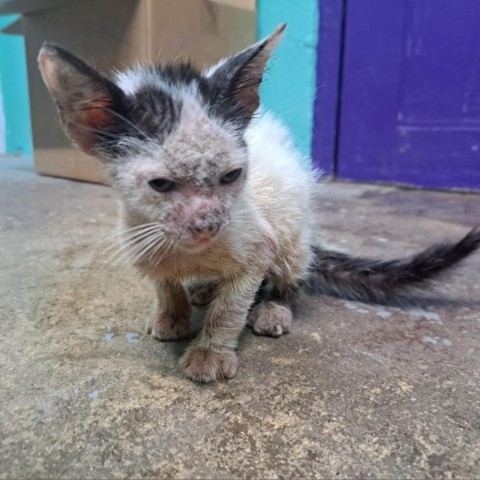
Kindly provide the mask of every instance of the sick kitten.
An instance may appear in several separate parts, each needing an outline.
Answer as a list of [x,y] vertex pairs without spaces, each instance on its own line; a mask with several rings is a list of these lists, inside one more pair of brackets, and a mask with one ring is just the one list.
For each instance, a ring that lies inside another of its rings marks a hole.
[[[121,199],[120,221],[123,231],[122,248],[128,250],[132,263],[155,284],[158,300],[156,313],[146,329],[158,340],[174,340],[190,335],[191,306],[184,287],[186,281],[199,278],[210,283],[212,294],[203,328],[182,357],[181,364],[188,378],[201,382],[234,377],[239,364],[235,351],[240,333],[248,321],[256,333],[278,337],[291,329],[292,306],[297,289],[312,279],[321,290],[364,301],[385,301],[434,277],[470,254],[480,246],[480,230],[473,230],[457,244],[435,246],[405,260],[383,261],[356,258],[322,248],[311,224],[312,199],[317,187],[313,173],[300,167],[301,159],[283,126],[269,114],[259,115],[259,88],[266,64],[284,29],[283,24],[271,36],[201,72],[188,64],[154,65],[116,73],[111,81],[60,47],[45,45],[40,51],[39,64],[45,82],[58,107],[62,123],[68,135],[83,151],[102,159],[108,177]],[[269,295],[252,308],[255,297],[264,281],[270,284]]]

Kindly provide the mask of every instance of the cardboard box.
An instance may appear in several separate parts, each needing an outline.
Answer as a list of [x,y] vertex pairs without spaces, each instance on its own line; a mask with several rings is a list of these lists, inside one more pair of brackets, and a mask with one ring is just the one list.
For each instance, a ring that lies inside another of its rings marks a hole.
[[82,153],[71,145],[60,126],[54,105],[44,85],[37,67],[37,54],[44,41],[54,42],[82,58],[106,74],[113,68],[122,69],[136,62],[144,63],[159,60],[191,59],[198,67],[213,63],[223,56],[246,47],[255,41],[256,25],[255,0],[0,0],[0,14],[22,13],[21,19],[5,29],[6,33],[19,33],[25,36],[31,111],[35,169],[38,173],[95,182],[103,182],[99,161]]

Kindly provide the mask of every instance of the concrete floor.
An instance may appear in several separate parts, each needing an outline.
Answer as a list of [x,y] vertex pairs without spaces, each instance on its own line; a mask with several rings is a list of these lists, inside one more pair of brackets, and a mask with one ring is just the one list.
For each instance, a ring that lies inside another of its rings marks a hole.
[[[0,313],[2,333],[0,340],[1,387],[0,392],[0,478],[347,478],[480,478],[480,254],[473,258],[419,307],[408,310],[359,304],[326,297],[308,298],[291,334],[279,339],[257,337],[247,331],[241,341],[239,374],[231,381],[205,386],[192,383],[183,376],[176,363],[186,344],[162,344],[143,334],[143,324],[150,307],[150,290],[129,268],[105,265],[98,240],[108,235],[115,225],[115,199],[109,187],[35,176],[24,161],[3,159],[0,164]],[[386,256],[406,253],[445,237],[458,238],[480,221],[480,195],[413,191],[375,186],[330,183],[317,203],[325,239],[363,255]]]

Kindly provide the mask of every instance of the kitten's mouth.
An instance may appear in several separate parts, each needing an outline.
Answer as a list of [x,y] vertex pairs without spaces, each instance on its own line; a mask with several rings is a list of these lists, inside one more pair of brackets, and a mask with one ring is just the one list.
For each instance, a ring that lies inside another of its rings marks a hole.
[[205,240],[197,241],[183,242],[181,245],[181,249],[182,249],[190,253],[195,253],[200,252],[204,250],[210,246],[213,243],[211,239],[203,239]]
[[198,252],[203,250],[207,248],[215,242],[216,235],[199,235],[187,241],[182,242],[181,247],[185,250],[191,252]]
[[204,238],[193,240],[189,246],[192,248],[197,249],[202,249],[208,247],[213,241],[212,237],[208,238]]

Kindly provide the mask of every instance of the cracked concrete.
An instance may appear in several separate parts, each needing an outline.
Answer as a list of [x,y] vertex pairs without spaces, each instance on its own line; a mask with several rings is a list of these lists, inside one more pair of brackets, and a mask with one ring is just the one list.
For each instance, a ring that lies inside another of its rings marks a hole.
[[[480,304],[480,254],[476,256],[412,310],[361,304],[325,297],[307,298],[290,334],[278,339],[259,337],[246,330],[241,340],[239,373],[233,380],[213,385],[196,385],[184,378],[176,363],[186,344],[162,344],[143,334],[143,323],[151,303],[150,290],[129,268],[105,264],[98,241],[108,235],[116,222],[114,193],[107,187],[36,176],[24,160],[0,159],[0,317],[2,331],[0,351],[1,380],[0,395],[0,478],[369,478],[480,478]],[[480,221],[480,195],[415,191],[376,186],[334,183],[326,185],[318,204],[319,220],[326,240],[362,255],[389,256],[406,253],[446,237],[457,238]]]

